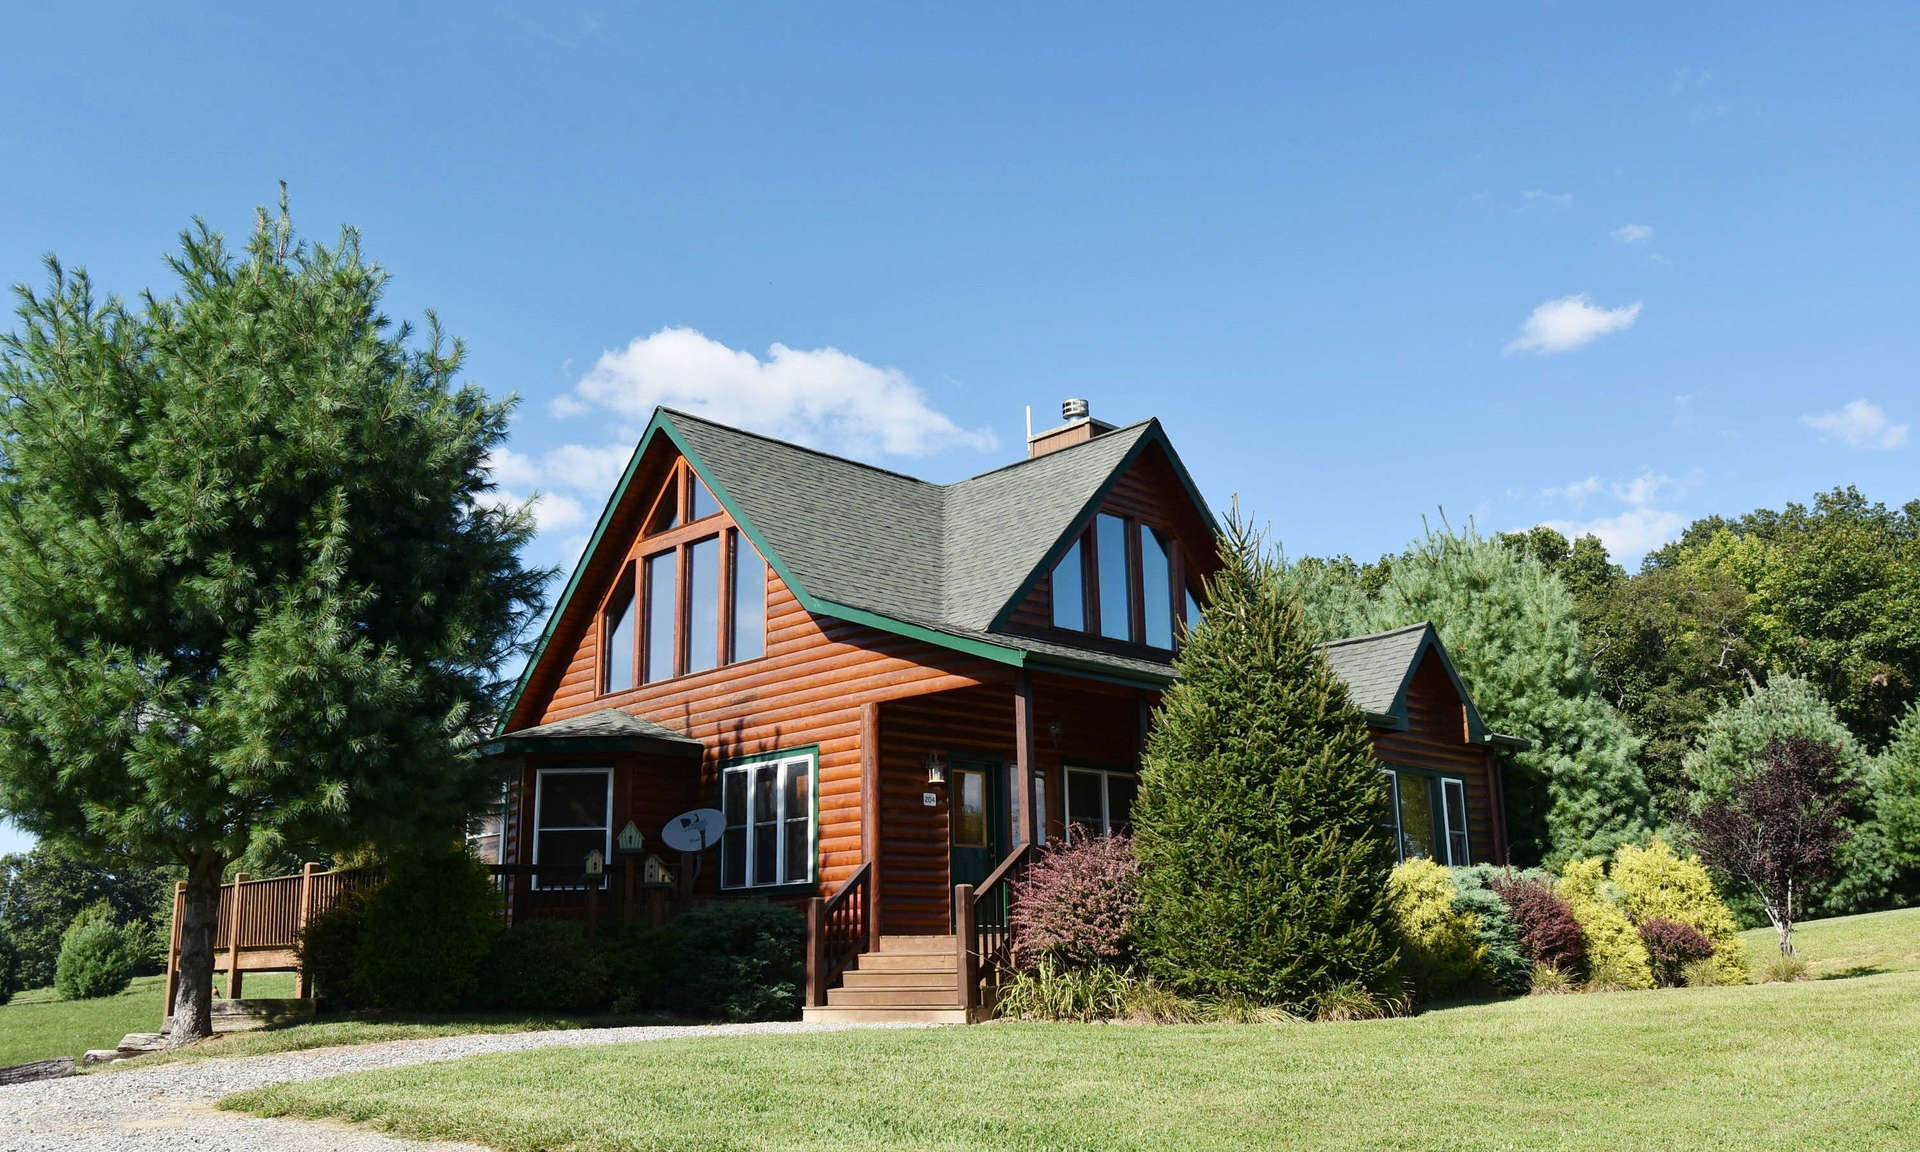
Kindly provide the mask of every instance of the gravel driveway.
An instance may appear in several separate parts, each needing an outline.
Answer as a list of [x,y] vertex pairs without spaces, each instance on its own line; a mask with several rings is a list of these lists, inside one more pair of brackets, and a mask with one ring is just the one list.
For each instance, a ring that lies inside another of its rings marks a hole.
[[313,1080],[355,1071],[445,1061],[473,1055],[545,1048],[592,1046],[685,1037],[789,1034],[840,1030],[850,1026],[794,1023],[701,1026],[659,1026],[458,1036],[317,1049],[268,1056],[221,1058],[129,1069],[0,1088],[0,1152],[114,1152],[190,1150],[197,1152],[391,1152],[429,1149],[433,1152],[477,1152],[475,1145],[404,1140],[341,1124],[285,1119],[261,1119],[216,1110],[212,1103],[231,1093],[279,1082]]

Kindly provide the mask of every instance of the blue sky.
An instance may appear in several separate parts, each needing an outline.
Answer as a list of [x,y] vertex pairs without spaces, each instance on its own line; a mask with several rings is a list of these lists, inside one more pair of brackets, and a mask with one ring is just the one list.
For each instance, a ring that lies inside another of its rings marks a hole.
[[49,250],[125,294],[164,284],[163,257],[193,215],[236,234],[287,179],[302,229],[323,239],[350,221],[393,275],[389,312],[414,319],[429,307],[469,343],[472,379],[524,400],[498,479],[513,497],[544,491],[539,561],[571,562],[647,409],[662,399],[939,480],[968,475],[1021,455],[1025,405],[1044,426],[1070,394],[1113,421],[1161,416],[1208,498],[1223,508],[1234,494],[1296,554],[1395,550],[1437,509],[1495,530],[1546,522],[1599,531],[1629,562],[1700,515],[1777,505],[1846,482],[1893,504],[1915,498],[1920,345],[1920,10],[1908,5],[1347,6],[1327,15],[1248,5],[598,7],[483,2],[456,6],[47,5],[13,14],[1,83],[0,270],[32,282]]

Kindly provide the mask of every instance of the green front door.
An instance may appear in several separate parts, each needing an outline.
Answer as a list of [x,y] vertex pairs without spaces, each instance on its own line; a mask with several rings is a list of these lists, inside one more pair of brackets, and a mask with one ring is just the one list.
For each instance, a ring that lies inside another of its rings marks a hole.
[[950,841],[951,845],[950,884],[979,884],[987,878],[1005,855],[1009,822],[1004,782],[1006,773],[1003,765],[955,760],[950,772]]

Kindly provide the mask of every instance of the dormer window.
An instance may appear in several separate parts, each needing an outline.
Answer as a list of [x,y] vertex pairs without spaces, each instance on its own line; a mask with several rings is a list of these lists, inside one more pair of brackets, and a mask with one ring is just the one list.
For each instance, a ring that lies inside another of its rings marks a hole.
[[1090,529],[1073,541],[1053,571],[1050,583],[1053,627],[1171,651],[1178,635],[1176,621],[1197,622],[1199,610],[1189,583],[1178,578],[1181,571],[1177,545],[1172,535],[1164,529],[1110,513],[1099,513]]

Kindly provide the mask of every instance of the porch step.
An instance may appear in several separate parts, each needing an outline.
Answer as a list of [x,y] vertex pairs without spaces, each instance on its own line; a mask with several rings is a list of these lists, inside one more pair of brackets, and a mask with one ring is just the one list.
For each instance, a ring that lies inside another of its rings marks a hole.
[[810,1023],[857,1024],[899,1023],[936,1025],[968,1023],[968,1012],[958,1007],[829,1006],[804,1008],[803,1019]]
[[914,954],[925,955],[938,954],[950,957],[955,956],[956,936],[949,935],[883,935],[879,942],[879,952],[887,954]]
[[932,971],[946,972],[950,979],[957,970],[957,958],[951,951],[944,953],[920,952],[891,952],[881,951],[862,953],[855,962],[855,970],[865,972]]
[[945,968],[908,968],[871,970],[863,966],[847,970],[843,975],[843,987],[863,989],[938,987],[954,988],[957,980],[957,971],[952,965]]
[[894,1008],[917,1007],[954,1007],[957,997],[957,986],[951,982],[943,986],[861,988],[840,987],[828,991],[828,1007],[866,1006]]

